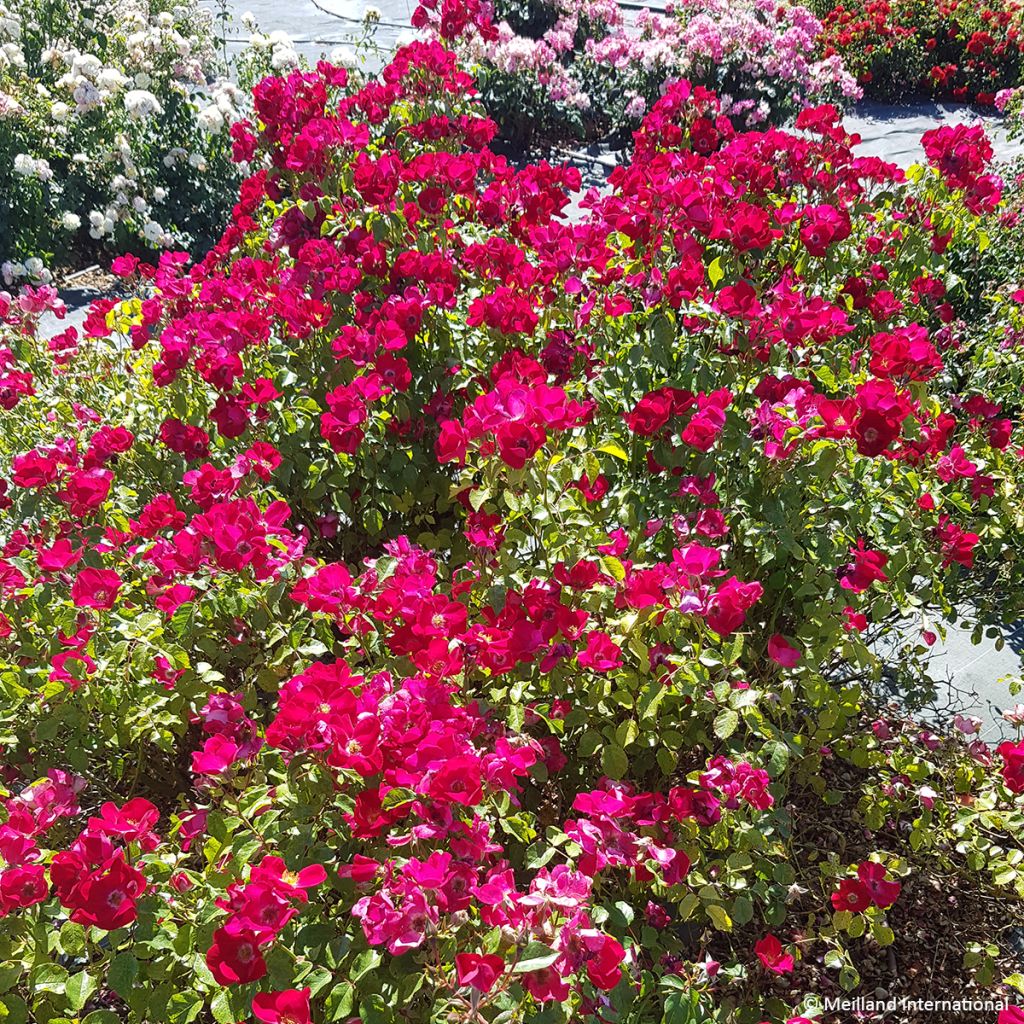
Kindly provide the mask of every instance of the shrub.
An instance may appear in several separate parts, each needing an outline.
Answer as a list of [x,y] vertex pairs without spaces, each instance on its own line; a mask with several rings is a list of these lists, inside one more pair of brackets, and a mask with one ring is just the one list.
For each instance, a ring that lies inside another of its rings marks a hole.
[[[232,128],[236,157],[261,167],[242,184],[231,227],[199,265],[165,252],[154,267],[125,256],[114,264],[139,296],[95,305],[84,328],[42,343],[33,325],[56,298],[45,288],[5,301],[3,608],[0,729],[6,744],[0,960],[9,1020],[188,1021],[484,1018],[759,1021],[808,1010],[815,959],[854,990],[862,950],[900,942],[901,901],[940,874],[991,893],[1011,917],[1024,890],[1013,839],[1021,829],[1022,743],[992,749],[969,733],[941,738],[877,706],[870,686],[884,668],[875,637],[902,636],[901,667],[909,676],[940,623],[973,606],[979,626],[1019,610],[1018,394],[980,391],[986,347],[949,329],[960,311],[989,299],[953,267],[980,252],[1000,195],[979,129],[943,129],[925,138],[930,165],[909,171],[853,155],[834,108],[803,113],[798,132],[736,132],[710,93],[679,82],[647,114],[632,157],[579,224],[563,218],[578,172],[542,163],[515,170],[486,148],[495,129],[467,99],[472,82],[437,42],[412,44],[359,90],[331,64],[258,83],[252,120]],[[822,824],[840,808],[848,829]],[[442,11],[451,31],[466,11]]]
[[42,266],[54,259],[67,266],[94,257],[102,248],[115,253],[189,247],[198,253],[213,242],[231,206],[240,178],[230,158],[229,126],[246,110],[246,74],[260,76],[270,69],[265,56],[243,53],[241,88],[222,76],[228,69],[217,53],[212,14],[195,3],[107,2],[91,5],[63,0],[31,0],[12,9],[0,9],[0,187],[6,201],[0,215],[0,256],[5,284],[32,278],[48,280]]
[[1020,84],[1022,71],[1021,28],[1023,7],[1015,0],[987,3],[976,0],[946,0],[938,5],[917,0],[858,0],[835,4],[823,16],[822,42],[828,55],[838,55],[871,97],[900,101],[916,93],[992,106],[997,91]]
[[[718,90],[724,113],[749,126],[792,119],[806,104],[857,97],[860,92],[837,58],[820,59],[815,40],[822,26],[803,5],[761,0],[674,3],[664,15],[642,9],[634,20],[617,4],[599,0],[539,0],[531,4],[499,3],[491,16],[466,23],[459,50],[477,71],[483,102],[505,138],[528,144],[536,132],[579,135],[631,130],[669,82],[682,78]],[[423,20],[437,28],[440,20],[436,14]]]

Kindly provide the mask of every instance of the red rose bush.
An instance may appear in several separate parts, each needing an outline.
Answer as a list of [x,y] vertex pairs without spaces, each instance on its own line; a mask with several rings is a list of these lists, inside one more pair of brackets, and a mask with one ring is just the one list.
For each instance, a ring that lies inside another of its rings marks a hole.
[[1024,7],[1016,0],[998,0],[992,4],[975,0],[945,0],[933,5],[917,0],[846,0],[838,3],[816,4],[824,22],[820,40],[825,57],[838,57],[861,84],[867,96],[896,101],[916,94],[992,106],[1001,91],[1021,85]]
[[[543,163],[516,169],[487,147],[495,129],[473,102],[473,83],[442,43],[414,43],[360,88],[327,62],[256,86],[253,119],[232,128],[236,157],[260,168],[242,185],[232,224],[203,262],[117,260],[128,298],[95,303],[84,324],[43,340],[39,317],[62,310],[47,288],[4,298],[0,671],[4,746],[0,887],[3,1004],[10,1020],[296,1021],[497,1018],[654,1020],[671,1013],[753,1022],[812,1010],[807,962],[822,961],[834,985],[855,990],[863,944],[891,945],[904,892],[937,873],[971,879],[1010,902],[1024,894],[1009,838],[1021,828],[1022,743],[931,734],[875,697],[876,680],[920,678],[930,634],[963,617],[981,629],[1013,619],[1022,602],[1017,530],[1020,394],[990,370],[992,353],[1012,351],[1014,308],[963,272],[986,246],[1002,193],[979,129],[944,129],[926,137],[929,165],[909,171],[855,156],[832,108],[806,110],[794,131],[736,132],[711,94],[680,81],[652,108],[607,193],[586,195],[582,219],[566,217],[579,172]],[[841,804],[853,823],[847,843],[822,848],[812,822]]]

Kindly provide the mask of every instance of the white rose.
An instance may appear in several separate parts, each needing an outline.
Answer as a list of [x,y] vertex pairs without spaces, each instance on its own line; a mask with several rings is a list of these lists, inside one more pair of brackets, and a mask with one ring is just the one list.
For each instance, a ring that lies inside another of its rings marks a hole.
[[330,62],[334,65],[348,69],[355,69],[358,65],[358,58],[354,51],[348,46],[338,46],[331,50],[329,57]]
[[113,92],[118,90],[127,83],[127,79],[115,68],[105,68],[97,75],[96,82],[100,88]]
[[81,227],[82,221],[80,216],[70,211],[65,211],[62,215],[62,226],[66,231],[71,232],[77,231]]
[[219,131],[224,125],[224,116],[216,105],[211,105],[201,109],[197,115],[197,122],[202,129],[211,133]]
[[89,81],[84,79],[74,88],[73,97],[79,112],[85,112],[101,105],[103,101],[103,97],[95,85]]
[[142,89],[137,89],[125,92],[124,101],[125,108],[130,116],[138,121],[162,112],[162,107],[156,97],[149,91]]
[[271,66],[278,71],[285,70],[297,67],[299,63],[299,59],[295,50],[289,47],[282,46],[278,46],[274,48],[271,60]]

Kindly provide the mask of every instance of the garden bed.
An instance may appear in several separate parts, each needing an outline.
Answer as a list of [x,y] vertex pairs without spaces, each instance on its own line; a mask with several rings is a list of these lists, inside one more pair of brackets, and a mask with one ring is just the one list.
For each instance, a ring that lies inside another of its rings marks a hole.
[[[921,162],[907,169],[858,153],[828,95],[844,74],[834,60],[813,73],[793,41],[818,38],[811,14],[775,4],[679,11],[677,23],[651,29],[663,47],[689,31],[739,33],[743,53],[710,71],[683,48],[590,84],[631,105],[629,75],[652,71],[630,144],[585,182],[572,163],[497,151],[493,68],[512,53],[542,65],[476,4],[440,0],[411,19],[425,34],[370,77],[345,54],[302,68],[284,40],[260,33],[253,47],[282,73],[260,78],[225,131],[242,176],[224,232],[206,253],[121,254],[111,265],[117,284],[72,318],[50,286],[0,295],[0,917],[0,1006],[11,1024],[273,1024],[599,1021],[606,1024],[825,1024],[821,998],[984,998],[1012,1003],[1024,995],[1018,938],[1024,921],[1024,708],[1008,686],[998,744],[969,713],[943,728],[907,715],[947,622],[994,639],[1024,614],[1024,306],[1020,179],[998,172],[981,126],[946,124],[923,133]],[[593,4],[514,12],[515,33],[563,54],[562,78],[538,77],[541,105],[618,45],[615,10]],[[548,141],[563,111],[542,110],[532,139]],[[1024,1010],[1007,1007],[986,1024],[1022,1024]],[[671,61],[697,78],[665,82]]]

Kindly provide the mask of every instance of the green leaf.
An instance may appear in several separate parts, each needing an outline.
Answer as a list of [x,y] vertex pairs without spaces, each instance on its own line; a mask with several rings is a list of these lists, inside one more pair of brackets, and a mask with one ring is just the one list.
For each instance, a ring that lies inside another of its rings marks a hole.
[[675,770],[678,764],[678,756],[666,748],[662,747],[657,750],[656,758],[658,765],[666,775],[672,774]]
[[580,738],[578,746],[578,753],[580,757],[585,759],[591,757],[599,750],[602,745],[602,738],[600,733],[592,729],[587,729]]
[[557,959],[560,954],[545,944],[537,941],[531,941],[521,953],[520,958],[512,969],[510,973],[524,973],[543,969],[551,965]]
[[739,723],[739,715],[735,710],[727,708],[720,712],[714,721],[713,726],[714,734],[720,739],[725,740],[734,733]]
[[389,810],[408,803],[415,799],[416,794],[412,789],[396,787],[389,790],[382,800],[382,809]]
[[68,956],[77,956],[86,950],[86,937],[85,930],[81,925],[74,922],[68,921],[61,927],[59,935],[61,948]]
[[1024,974],[1019,973],[1015,973],[1006,977],[1003,983],[1012,987],[1022,994],[1024,994]]
[[753,918],[754,914],[752,902],[747,896],[739,896],[734,900],[732,911],[732,916],[735,923],[742,926],[750,922]]
[[860,984],[860,974],[851,966],[846,966],[841,969],[839,979],[841,987],[846,991],[851,991]]
[[[81,1024],[121,1024],[121,1019],[116,1012],[106,1009],[101,1009],[90,1012],[83,1020]],[[233,1021],[233,1017],[227,1020]],[[227,1024],[227,1022],[222,1023]]]
[[217,1024],[233,1024],[237,1019],[231,1007],[230,997],[227,990],[222,989],[215,994],[211,1002],[211,1012]]
[[707,904],[705,909],[715,928],[722,931],[731,931],[733,926],[733,922],[725,908],[715,904]]
[[783,742],[779,741],[773,741],[765,745],[761,756],[767,756],[767,771],[772,779],[778,778],[785,770],[788,765],[790,757],[789,747]]
[[323,967],[314,967],[309,973],[303,977],[303,985],[310,988],[311,995],[315,996],[327,985],[332,981],[332,976],[330,971]]
[[616,739],[623,748],[629,747],[637,738],[639,734],[639,730],[636,722],[632,719],[628,719],[622,722],[616,730]]
[[97,979],[84,970],[68,978],[65,988],[65,993],[70,1002],[73,1009],[80,1010],[84,1007],[90,997],[97,988]]
[[0,992],[5,992],[11,989],[23,975],[24,971],[21,965],[11,962],[0,964]]
[[700,1009],[700,994],[696,991],[672,987],[665,997],[662,1024],[701,1024],[708,1019]]
[[628,462],[629,458],[628,454],[620,445],[615,442],[607,442],[599,447],[597,451],[608,454],[623,461]]
[[602,764],[604,773],[613,779],[623,779],[628,771],[629,762],[628,758],[622,747],[615,744],[606,744],[602,753]]
[[638,697],[637,704],[641,719],[648,720],[656,718],[657,708],[670,691],[660,680],[652,680],[645,684]]
[[722,266],[720,257],[716,257],[708,267],[708,276],[713,288],[716,287],[719,282],[724,279],[725,273]]
[[0,1002],[0,1010],[4,1015],[0,1017],[1,1024],[27,1024],[29,1017],[28,1007],[23,998],[15,994],[11,994],[4,997]]
[[68,972],[61,966],[51,963],[43,963],[30,972],[30,985],[33,992],[44,992],[63,995],[68,981]]
[[355,990],[352,984],[344,982],[333,987],[326,999],[325,1006],[325,1021],[330,1022],[346,1018],[350,1015],[354,1001]]
[[364,976],[378,967],[382,960],[381,954],[375,950],[368,949],[356,956],[351,970],[349,974],[349,978],[352,982],[356,982]]
[[772,875],[775,881],[781,885],[792,885],[796,878],[796,874],[792,865],[784,861],[780,861],[773,866]]
[[394,1015],[381,995],[374,993],[361,999],[359,1010],[360,1018],[367,1024],[390,1024],[394,1019]]
[[194,992],[178,992],[173,995],[169,1001],[167,1018],[170,1024],[188,1024],[196,1018],[203,1005],[203,998]]
[[139,963],[131,953],[123,952],[114,957],[109,966],[107,976],[107,984],[112,990],[123,998],[127,998],[139,973]]
[[599,561],[602,571],[607,575],[612,577],[617,582],[621,582],[625,580],[626,574],[625,568],[620,560],[612,556],[602,556]]

